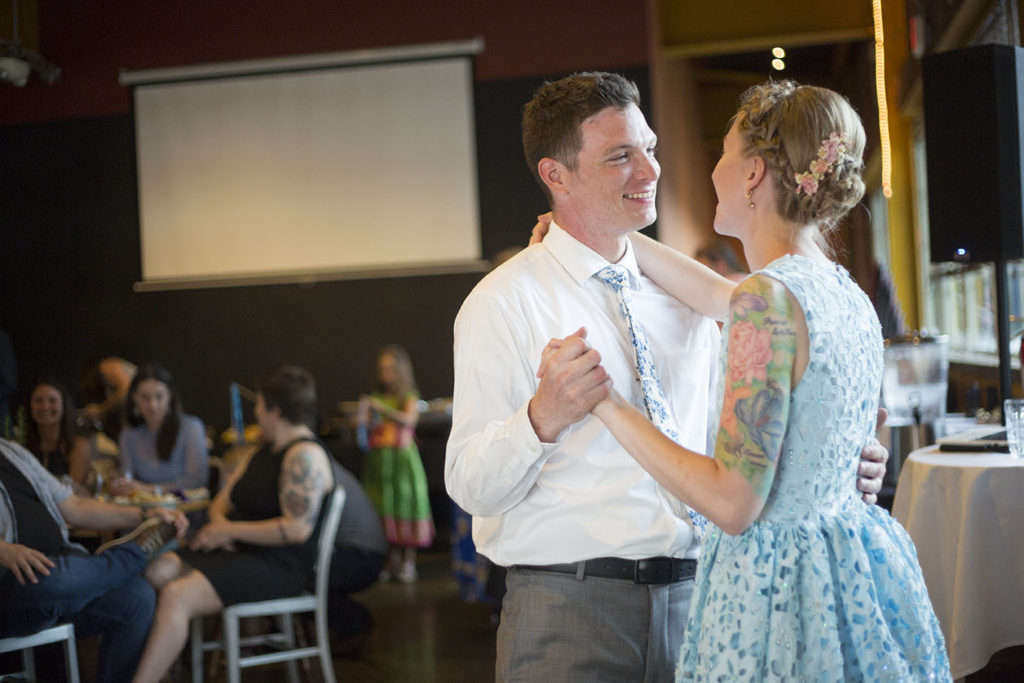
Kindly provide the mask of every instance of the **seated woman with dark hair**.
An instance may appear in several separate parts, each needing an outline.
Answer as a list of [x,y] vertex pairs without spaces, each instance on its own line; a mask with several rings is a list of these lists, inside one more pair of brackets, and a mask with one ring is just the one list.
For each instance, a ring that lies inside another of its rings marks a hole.
[[232,604],[291,596],[300,593],[312,579],[325,501],[334,486],[331,458],[316,439],[311,428],[316,411],[315,379],[304,369],[282,365],[259,383],[255,414],[263,433],[264,445],[240,463],[209,507],[210,522],[200,529],[186,550],[164,554],[149,566],[146,577],[159,589],[157,613],[134,681],[160,681],[185,645],[190,620],[195,616],[215,614]]
[[26,446],[39,460],[47,470],[57,478],[67,475],[75,487],[84,492],[87,483],[92,456],[91,448],[87,439],[80,434],[76,424],[74,407],[68,391],[59,382],[45,377],[36,383],[30,395],[29,411],[31,418],[28,422],[26,432]]
[[203,422],[199,418],[182,413],[181,402],[171,374],[159,364],[151,363],[139,368],[130,386],[128,400],[131,407],[128,418],[128,423],[119,436],[119,450],[123,477],[112,483],[112,491],[118,495],[129,495],[136,491],[155,492],[157,486],[165,491],[207,486],[209,474],[208,450]]

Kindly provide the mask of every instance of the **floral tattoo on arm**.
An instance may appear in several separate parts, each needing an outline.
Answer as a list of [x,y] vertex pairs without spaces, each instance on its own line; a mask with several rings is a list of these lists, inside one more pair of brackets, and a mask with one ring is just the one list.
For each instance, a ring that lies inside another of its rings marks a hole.
[[325,476],[316,465],[314,457],[315,453],[308,448],[303,448],[289,457],[283,477],[284,489],[282,496],[283,507],[288,515],[312,524],[325,486]]
[[796,333],[793,321],[793,304],[782,284],[764,276],[753,276],[743,283],[731,303],[727,364],[721,420],[717,437],[716,456],[726,468],[738,470],[751,484],[758,495],[767,497],[773,480],[788,418],[792,371],[796,352]]

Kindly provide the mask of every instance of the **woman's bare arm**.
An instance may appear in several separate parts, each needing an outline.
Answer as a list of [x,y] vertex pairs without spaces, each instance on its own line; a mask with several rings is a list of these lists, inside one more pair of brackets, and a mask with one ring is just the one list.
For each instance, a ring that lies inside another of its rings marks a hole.
[[705,316],[721,322],[727,319],[729,312],[729,301],[737,284],[694,259],[640,233],[632,233],[630,237],[641,271],[672,296]]
[[71,451],[68,455],[69,475],[74,482],[84,487],[87,482],[92,460],[92,449],[87,439],[81,436],[76,436],[73,440]]
[[[703,315],[719,322],[725,322],[729,314],[729,302],[736,284],[698,261],[636,231],[630,235],[639,266],[642,272],[672,296]],[[530,245],[544,241],[553,218],[550,212],[538,216],[538,221],[531,233]]]
[[741,284],[731,307],[732,320],[723,405],[713,458],[704,457],[673,442],[615,391],[592,411],[609,429],[621,445],[666,489],[731,535],[741,533],[757,518],[764,506],[775,475],[789,413],[789,396],[802,371],[801,350],[806,348],[806,330],[801,326],[802,314],[782,284],[761,276],[750,277]]

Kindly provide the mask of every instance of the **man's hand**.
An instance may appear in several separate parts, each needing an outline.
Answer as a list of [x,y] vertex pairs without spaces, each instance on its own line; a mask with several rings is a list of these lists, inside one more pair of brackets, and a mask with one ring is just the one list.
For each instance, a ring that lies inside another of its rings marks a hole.
[[10,570],[21,585],[25,585],[27,581],[34,584],[38,583],[37,572],[45,576],[50,576],[49,568],[54,567],[55,563],[44,554],[36,550],[20,544],[13,544],[0,541],[0,564]]
[[149,509],[151,512],[146,513],[145,517],[158,517],[164,522],[172,524],[176,527],[178,538],[183,538],[189,527],[189,522],[184,513],[174,508],[154,507]]
[[[877,493],[882,489],[882,481],[885,474],[887,461],[889,457],[888,451],[881,445],[876,438],[862,450],[858,470],[857,488],[861,492],[863,501],[868,504],[875,504],[877,500]],[[887,416],[887,409],[880,407],[877,415],[876,429],[885,423]]]
[[585,417],[595,405],[608,395],[608,374],[600,364],[600,354],[586,345],[586,330],[581,328],[563,340],[552,340],[543,353],[538,374],[540,381],[537,391],[529,403],[528,412],[531,423],[540,440],[547,443],[553,442],[561,431]]

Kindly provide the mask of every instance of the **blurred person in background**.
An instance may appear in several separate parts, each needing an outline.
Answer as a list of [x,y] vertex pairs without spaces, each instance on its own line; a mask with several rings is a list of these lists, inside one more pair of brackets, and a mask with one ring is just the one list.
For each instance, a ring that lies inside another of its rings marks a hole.
[[[185,533],[188,523],[178,510],[115,504],[74,494],[70,486],[53,477],[29,451],[16,443],[0,439],[0,638],[28,635],[63,622],[73,623],[78,639],[101,634],[96,679],[100,683],[121,683],[132,678],[153,619],[155,602],[154,590],[141,575],[150,561],[164,550],[170,540]],[[129,529],[135,526],[135,531],[102,547],[95,556],[69,539],[68,526],[101,530]]]
[[69,478],[77,494],[85,494],[89,479],[92,450],[88,440],[80,433],[76,423],[75,410],[68,392],[64,386],[49,377],[38,381],[32,389],[29,404],[30,419],[26,425],[25,444],[49,472],[59,479],[65,475]]
[[134,364],[122,358],[113,356],[100,359],[88,365],[80,379],[81,392],[86,404],[81,411],[82,417],[88,419],[95,429],[102,432],[110,439],[116,441],[123,425],[127,396],[137,368]]
[[128,398],[131,407],[127,424],[118,438],[122,477],[111,483],[113,494],[129,496],[136,491],[154,493],[202,487],[207,485],[209,477],[209,456],[203,422],[197,417],[183,413],[180,398],[171,375],[164,367],[156,363],[149,363],[139,368],[130,386]]
[[433,542],[434,532],[426,476],[419,451],[414,439],[415,427],[419,418],[419,395],[416,389],[411,361],[406,351],[397,345],[387,345],[378,352],[376,366],[377,391],[360,397],[358,418],[360,430],[368,431],[368,452],[362,475],[364,487],[381,515],[391,550],[388,563],[380,574],[383,581],[393,577],[405,584],[417,580],[416,561],[417,548],[427,547]]

